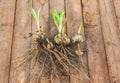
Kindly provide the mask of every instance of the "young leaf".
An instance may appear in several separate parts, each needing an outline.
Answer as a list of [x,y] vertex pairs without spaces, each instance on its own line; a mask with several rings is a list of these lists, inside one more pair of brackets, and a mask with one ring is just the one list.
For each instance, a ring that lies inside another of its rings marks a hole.
[[63,10],[60,14],[59,19],[59,32],[63,31],[62,30],[62,26],[65,15],[64,11]]
[[39,19],[41,9],[39,9],[37,13],[37,18]]
[[60,13],[59,24],[62,25],[65,15],[65,12],[63,11]]
[[32,8],[30,8],[30,11],[36,21],[37,21],[37,15],[34,9]]
[[32,8],[30,8],[30,11],[37,23],[38,31],[40,28],[39,20],[40,12],[40,8],[36,14],[35,10]]
[[59,15],[56,10],[53,10],[52,12],[52,16],[55,24],[58,28],[59,25]]
[[53,10],[52,13],[52,15],[54,22],[58,29],[58,30],[60,34],[62,30],[62,26],[65,15],[65,12],[63,11],[61,11],[59,15],[58,12],[55,10]]
[[78,34],[81,34],[81,30],[83,26],[83,22],[82,24],[81,22],[78,30]]

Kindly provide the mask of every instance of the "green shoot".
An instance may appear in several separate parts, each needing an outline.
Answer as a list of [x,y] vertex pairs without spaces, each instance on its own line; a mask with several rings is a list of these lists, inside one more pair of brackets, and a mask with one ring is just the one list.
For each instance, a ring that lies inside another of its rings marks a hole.
[[82,24],[81,22],[78,30],[78,34],[81,34],[81,30],[83,26],[83,22]]
[[37,23],[37,27],[39,31],[40,29],[40,22],[39,18],[40,14],[40,10],[39,8],[38,12],[34,12],[36,11],[32,8],[30,8],[30,11],[34,18]]
[[59,13],[55,10],[53,10],[52,13],[52,15],[54,22],[58,29],[59,33],[63,32],[62,31],[62,30],[63,21],[65,17],[65,13],[66,12],[62,11]]

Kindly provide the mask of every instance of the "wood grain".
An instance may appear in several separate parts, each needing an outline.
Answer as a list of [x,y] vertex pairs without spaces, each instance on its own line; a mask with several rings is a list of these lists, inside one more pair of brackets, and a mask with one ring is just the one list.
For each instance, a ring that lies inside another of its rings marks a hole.
[[0,0],[0,83],[8,83],[9,76],[10,62],[11,54],[12,38],[13,30],[14,20],[15,4],[15,0],[8,0],[10,1],[6,0]]
[[112,4],[113,2],[113,8],[115,8],[114,11],[115,9],[114,13],[115,12],[117,20],[118,26],[119,24],[119,30],[120,28],[120,0],[113,0]]
[[118,33],[119,29],[117,23],[116,15],[115,15],[113,3],[111,0],[99,0],[100,11],[101,17],[102,30],[104,38],[105,46],[107,57],[108,66],[109,70],[110,79],[111,83],[119,83],[120,81],[120,55],[119,57],[120,53],[120,42]]
[[118,28],[119,26],[118,35],[120,40],[120,0],[113,0],[112,4],[113,2],[113,10],[114,10],[117,21],[117,23],[116,21]]
[[29,9],[31,6],[31,1],[29,0],[24,1],[22,0],[17,0],[16,7],[15,23],[14,28],[13,44],[12,53],[11,69],[10,76],[10,82],[8,83],[29,83],[29,77],[28,79],[30,71],[29,66],[30,64],[28,63],[22,66],[17,69],[15,69],[17,65],[21,63],[21,61],[19,61],[15,62],[16,58],[24,55],[24,54],[30,47],[30,38],[27,37],[31,31],[31,16],[29,10]]
[[[71,0],[66,0],[66,12],[67,22],[67,26],[68,34],[70,37],[74,35],[78,32],[78,29],[80,25],[80,22],[83,23],[82,14],[82,9],[81,0],[75,0],[77,1]],[[83,73],[78,73],[75,69],[71,68],[70,69],[70,83],[89,83],[89,80],[85,77]],[[85,65],[87,66],[87,58],[86,54],[82,56],[85,56],[83,57],[85,62],[84,61]],[[82,32],[83,38],[84,36],[84,27],[81,32]],[[87,69],[88,70],[86,66],[86,71],[85,69],[86,75],[88,73]],[[76,48],[78,47],[74,47],[72,48],[78,50]]]
[[109,83],[109,79],[107,67],[106,56],[104,47],[104,43],[102,35],[100,20],[99,9],[98,5],[97,0],[93,0],[91,3],[91,0],[82,0],[83,6],[83,14],[84,18],[85,30],[87,45],[88,53],[88,59],[89,69],[90,77],[93,82],[94,83]]

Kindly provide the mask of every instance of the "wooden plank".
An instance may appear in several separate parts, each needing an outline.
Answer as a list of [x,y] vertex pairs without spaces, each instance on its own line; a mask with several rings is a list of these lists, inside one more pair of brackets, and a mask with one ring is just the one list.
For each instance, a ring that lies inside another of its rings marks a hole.
[[[48,27],[49,21],[49,4],[48,0],[33,0],[32,5],[33,3],[33,7],[36,11],[40,9],[41,9],[41,11],[40,15],[41,13],[40,17],[40,21],[42,21],[44,30],[47,37],[48,35],[49,37],[49,31],[48,33],[49,29],[49,25]],[[47,76],[43,73],[42,77],[39,79],[39,81],[41,83],[50,83],[48,77],[49,76]],[[33,35],[37,30],[37,27],[36,23],[34,19],[32,19],[32,31]],[[39,78],[37,78],[34,76],[32,76],[30,80],[30,83],[36,83],[36,80]],[[31,67],[35,65],[31,63]],[[41,65],[41,69],[43,66],[44,65]],[[33,42],[34,44],[34,41]]]
[[[49,0],[50,2],[50,25],[49,23],[50,27],[50,38],[53,38],[58,32],[57,33],[57,28],[55,26],[53,22],[52,15],[52,10],[54,10],[54,9],[58,11],[56,12],[59,12],[63,10],[65,10],[64,6],[65,8],[64,4],[64,0]],[[64,78],[65,82],[62,82],[62,80],[56,79],[55,78],[54,83],[69,83],[69,77],[63,76],[60,77],[63,78]]]
[[[119,39],[120,41],[120,0],[113,0],[114,5],[115,9],[116,19],[117,17],[117,22],[115,23],[119,24],[116,26],[119,27],[118,33]],[[120,70],[118,72],[119,78],[119,82],[120,80]],[[120,63],[118,63],[118,64],[119,70],[120,68]],[[118,58],[120,58],[119,56]]]
[[110,0],[99,0],[100,11],[101,19],[102,29],[105,43],[105,47],[106,51],[108,64],[110,79],[111,83],[119,83],[120,81],[120,55],[119,57],[120,53],[120,41],[118,32],[119,30],[117,23],[117,21],[116,16],[114,11],[115,11],[113,6],[113,2]]
[[85,29],[86,37],[88,52],[88,57],[89,69],[90,77],[93,82],[94,83],[109,83],[109,79],[107,67],[106,56],[105,52],[103,39],[101,30],[100,17],[99,13],[99,9],[98,5],[97,0],[93,0],[91,3],[91,0],[82,0],[83,6],[83,11],[84,19]]
[[[114,7],[112,8],[115,8],[115,11],[114,11],[116,15],[117,20],[116,24],[117,23],[119,28],[120,29],[120,0],[113,0],[113,5]],[[118,31],[119,39],[120,37],[120,30]]]
[[120,0],[113,0],[114,5],[115,9],[115,11],[118,23],[119,27],[120,30]]
[[10,1],[6,0],[0,0],[0,36],[1,34],[0,39],[0,83],[8,83],[9,76],[10,60],[11,56],[10,58],[11,53],[12,37],[13,28],[14,20],[15,3],[15,0],[8,0]]
[[30,38],[25,37],[28,36],[28,35],[31,31],[31,16],[29,10],[29,9],[31,6],[31,1],[29,0],[17,0],[16,7],[15,25],[14,26],[14,36],[13,41],[12,56],[11,68],[10,77],[10,82],[8,83],[29,83],[29,72],[30,74],[29,69],[29,63],[22,66],[17,69],[15,69],[17,65],[21,63],[21,61],[18,61],[14,63],[15,59],[16,61],[16,57],[18,57],[23,56],[26,51],[30,48]]
[[[75,0],[77,1],[71,0],[66,0],[66,9],[67,23],[68,34],[70,37],[74,35],[76,35],[74,34],[78,32],[79,25],[80,27],[80,22],[83,22],[82,15],[82,10],[81,6],[82,8],[81,1],[82,0]],[[75,69],[71,68],[70,69],[70,82],[73,83],[89,83],[89,80],[81,73],[79,74]],[[85,69],[86,75],[88,73],[87,64],[87,57],[85,53],[83,56],[84,62],[86,66],[86,71]],[[81,31],[84,38],[84,29],[82,29],[82,31]],[[75,46],[74,49],[76,48]]]

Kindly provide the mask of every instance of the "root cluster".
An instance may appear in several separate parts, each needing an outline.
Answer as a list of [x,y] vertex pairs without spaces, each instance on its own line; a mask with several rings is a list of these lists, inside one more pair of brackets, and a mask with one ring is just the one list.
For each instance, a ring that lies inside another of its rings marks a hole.
[[85,65],[83,61],[82,56],[80,49],[76,51],[71,49],[72,45],[77,45],[75,46],[79,45],[78,43],[66,45],[62,45],[62,44],[59,45],[54,42],[52,42],[47,38],[43,38],[42,40],[39,36],[36,40],[35,38],[36,43],[31,49],[26,52],[24,56],[17,58],[17,62],[18,61],[21,63],[16,67],[18,68],[22,66],[24,64],[30,62],[32,63],[32,68],[31,66],[32,72],[30,76],[31,78],[36,77],[37,80],[36,83],[38,82],[39,83],[39,79],[45,75],[48,76],[48,80],[49,78],[51,82],[54,83],[53,80],[57,78],[58,79],[64,82],[65,80],[60,77],[63,76],[70,76],[70,70],[69,70],[71,67],[76,71],[79,73],[84,73],[84,77],[85,76],[90,80],[85,71],[84,72],[85,68]]

